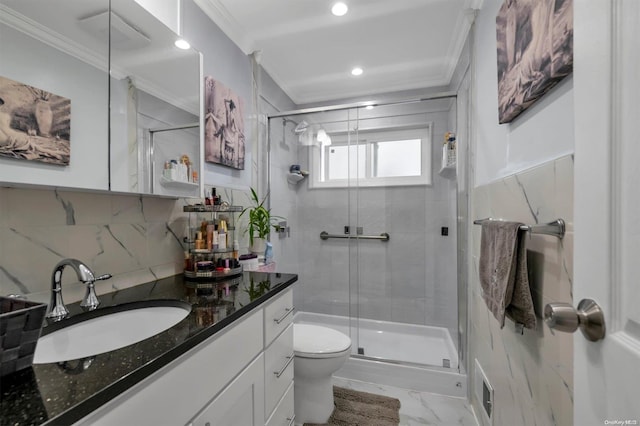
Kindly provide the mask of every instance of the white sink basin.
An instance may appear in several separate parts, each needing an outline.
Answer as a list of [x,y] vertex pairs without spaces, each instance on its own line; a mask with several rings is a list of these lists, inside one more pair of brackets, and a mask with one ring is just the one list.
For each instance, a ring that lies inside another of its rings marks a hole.
[[[138,302],[105,308],[78,315],[59,324],[67,323],[71,324],[42,336],[38,340],[34,356],[33,363],[38,364],[68,361],[92,356],[111,351],[133,344],[153,336],[173,326],[185,318],[191,310],[191,306],[185,302],[166,300],[155,300],[146,302]],[[54,329],[58,324],[49,325]]]

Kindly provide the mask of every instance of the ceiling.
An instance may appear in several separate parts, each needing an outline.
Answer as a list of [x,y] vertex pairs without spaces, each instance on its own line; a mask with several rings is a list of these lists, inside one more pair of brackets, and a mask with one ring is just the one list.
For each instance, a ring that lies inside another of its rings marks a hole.
[[[478,8],[482,0],[344,0],[350,11],[342,17],[333,16],[329,10],[336,0],[195,0],[205,12],[247,55],[260,50],[260,62],[265,70],[296,104],[301,105],[406,90],[445,86],[449,83],[472,22],[473,10]],[[351,76],[350,70],[356,66],[363,67],[364,73],[358,77]]]
[[[350,9],[346,15],[338,17],[331,14],[330,9],[335,0],[194,0],[210,17],[247,55],[260,50],[260,62],[265,70],[296,104],[301,105],[333,100],[360,97],[383,93],[445,86],[449,83],[472,22],[474,9],[478,9],[483,0],[344,0]],[[357,66],[364,68],[364,73],[358,77],[351,76],[350,70]]]

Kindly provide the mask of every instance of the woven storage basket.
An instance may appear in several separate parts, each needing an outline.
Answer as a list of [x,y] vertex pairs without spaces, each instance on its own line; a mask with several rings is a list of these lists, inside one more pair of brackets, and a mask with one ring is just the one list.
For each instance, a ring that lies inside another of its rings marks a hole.
[[40,335],[46,311],[47,304],[38,303],[21,299],[5,297],[0,296],[0,377],[30,366],[32,363],[37,341]]

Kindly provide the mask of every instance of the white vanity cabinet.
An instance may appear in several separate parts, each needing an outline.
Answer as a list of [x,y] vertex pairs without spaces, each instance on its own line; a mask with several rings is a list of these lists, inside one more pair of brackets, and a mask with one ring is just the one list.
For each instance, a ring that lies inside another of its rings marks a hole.
[[293,424],[293,361],[293,338],[292,315],[286,313],[293,310],[292,292],[290,288],[283,291],[215,335],[210,340],[202,343],[79,421],[75,425],[139,425],[247,426],[254,425],[285,426]]

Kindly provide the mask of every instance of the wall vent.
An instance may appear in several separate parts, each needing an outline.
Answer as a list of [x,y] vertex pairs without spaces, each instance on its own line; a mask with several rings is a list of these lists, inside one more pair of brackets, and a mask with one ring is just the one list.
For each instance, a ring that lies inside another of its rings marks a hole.
[[474,381],[474,394],[481,407],[481,416],[482,424],[486,426],[493,426],[493,413],[495,408],[494,399],[494,390],[487,378],[478,360],[475,358]]

